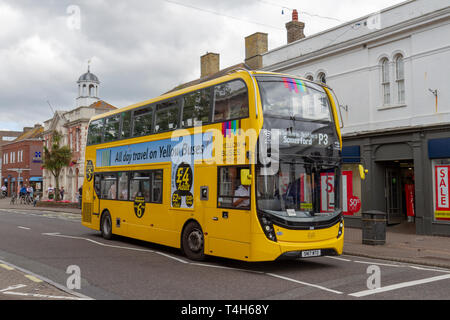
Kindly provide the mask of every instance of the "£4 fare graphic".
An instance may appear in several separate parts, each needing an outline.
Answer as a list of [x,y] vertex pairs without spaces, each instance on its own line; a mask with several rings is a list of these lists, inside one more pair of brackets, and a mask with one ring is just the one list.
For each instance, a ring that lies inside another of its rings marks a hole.
[[174,172],[175,174],[172,185],[172,207],[179,208],[192,208],[193,204],[193,194],[190,192],[193,188],[193,173],[192,166],[187,163],[182,163],[177,166]]

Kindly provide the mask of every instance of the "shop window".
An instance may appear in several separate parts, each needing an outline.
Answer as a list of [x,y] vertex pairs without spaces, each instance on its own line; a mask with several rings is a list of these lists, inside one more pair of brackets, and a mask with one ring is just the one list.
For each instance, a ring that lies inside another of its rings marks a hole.
[[[359,164],[344,164],[342,168],[342,200],[343,198],[342,206],[344,215],[357,216],[361,216],[361,208],[362,192],[361,188],[362,186],[362,182],[359,173]],[[354,211],[358,206],[358,200],[359,202],[359,211]]]

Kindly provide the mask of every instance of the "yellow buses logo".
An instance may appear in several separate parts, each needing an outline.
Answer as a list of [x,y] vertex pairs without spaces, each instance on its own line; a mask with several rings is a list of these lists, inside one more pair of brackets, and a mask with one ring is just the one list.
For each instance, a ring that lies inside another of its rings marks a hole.
[[86,166],[86,178],[89,183],[92,179],[94,171],[94,166],[92,161],[90,160],[88,160]]
[[134,202],[134,210],[137,217],[141,219],[144,214],[145,210],[145,198],[141,196],[136,196]]

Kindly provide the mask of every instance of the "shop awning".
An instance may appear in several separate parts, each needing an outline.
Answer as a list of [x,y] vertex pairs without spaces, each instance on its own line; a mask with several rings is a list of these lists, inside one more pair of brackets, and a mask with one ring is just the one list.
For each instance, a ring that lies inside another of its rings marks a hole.
[[450,158],[450,138],[441,138],[439,139],[430,139],[428,142],[428,150],[429,158],[432,159],[446,158]]
[[42,177],[32,177],[28,180],[31,182],[36,181],[34,182],[39,182],[43,181]]
[[342,154],[343,162],[346,163],[359,163],[361,162],[360,155],[360,146],[343,146],[342,150]]

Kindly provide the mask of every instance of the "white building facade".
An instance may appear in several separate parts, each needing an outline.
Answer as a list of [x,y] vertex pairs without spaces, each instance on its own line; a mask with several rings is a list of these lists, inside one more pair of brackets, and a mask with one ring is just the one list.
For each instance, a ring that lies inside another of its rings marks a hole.
[[[407,221],[413,223],[417,234],[450,235],[450,89],[450,2],[446,0],[411,0],[314,35],[290,43],[262,54],[262,70],[291,74],[327,83],[335,92],[339,100],[342,121],[344,170],[354,171],[353,193],[361,198],[362,210],[353,216],[346,216],[346,223],[360,225],[361,211],[379,210],[387,213],[388,222],[392,224]],[[362,163],[369,171],[368,178],[363,182],[356,180],[356,163]]]
[[[59,183],[60,188],[65,187],[64,199],[73,202],[78,202],[78,189],[82,186],[84,177],[85,150],[88,126],[91,117],[103,113],[110,111],[116,108],[97,98],[99,82],[98,78],[88,70],[88,72],[82,75],[77,82],[78,86],[78,96],[76,99],[76,108],[69,111],[56,111],[53,117],[44,122],[44,145],[50,148],[53,131],[58,131],[63,134],[62,145],[68,145],[72,151],[72,159],[70,165],[62,170]],[[43,181],[44,199],[48,198],[47,191],[51,184],[53,188],[57,185],[55,179],[49,170],[43,169]]]

